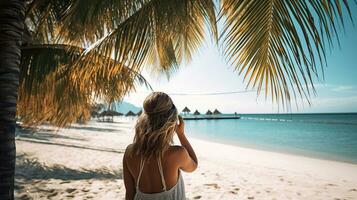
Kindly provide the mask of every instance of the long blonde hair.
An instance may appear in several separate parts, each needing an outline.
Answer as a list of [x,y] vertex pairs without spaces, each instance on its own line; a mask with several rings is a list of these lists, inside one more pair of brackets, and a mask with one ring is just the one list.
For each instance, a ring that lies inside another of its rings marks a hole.
[[176,123],[178,119],[178,114],[177,110],[170,97],[166,94],[162,92],[154,92],[149,95],[145,98],[143,105],[143,111],[137,120],[135,127],[135,135],[133,143],[133,147],[134,153],[141,156],[145,159],[161,156],[163,152],[167,150],[172,143],[175,130]]

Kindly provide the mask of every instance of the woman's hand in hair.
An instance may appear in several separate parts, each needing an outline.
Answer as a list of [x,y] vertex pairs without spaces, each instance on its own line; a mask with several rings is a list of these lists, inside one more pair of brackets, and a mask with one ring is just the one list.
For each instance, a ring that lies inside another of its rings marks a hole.
[[178,116],[179,124],[176,125],[176,133],[179,135],[184,135],[184,123],[183,119],[180,115]]

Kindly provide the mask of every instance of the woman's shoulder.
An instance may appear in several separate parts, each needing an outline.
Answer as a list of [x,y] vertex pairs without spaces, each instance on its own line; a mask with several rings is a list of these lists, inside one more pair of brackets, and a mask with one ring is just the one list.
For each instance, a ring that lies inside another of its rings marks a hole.
[[179,152],[185,150],[185,148],[183,146],[179,145],[171,145],[168,150],[168,151],[175,152]]
[[133,149],[134,144],[133,143],[128,145],[127,146],[125,150],[126,154],[128,151],[128,153],[132,151]]
[[132,157],[133,153],[133,147],[134,145],[133,144],[129,144],[126,148],[125,150],[124,157],[125,158]]
[[170,146],[167,152],[169,155],[170,156],[178,157],[178,156],[180,157],[185,154],[187,153],[187,151],[183,146],[177,145],[173,145],[171,146]]

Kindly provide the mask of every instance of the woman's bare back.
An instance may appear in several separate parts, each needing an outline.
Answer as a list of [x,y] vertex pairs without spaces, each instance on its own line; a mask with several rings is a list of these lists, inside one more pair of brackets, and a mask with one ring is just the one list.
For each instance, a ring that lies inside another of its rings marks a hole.
[[[183,149],[183,147],[179,146],[171,146],[163,155],[161,159],[164,178],[165,184],[166,182],[167,191],[176,185],[179,177],[180,160]],[[158,158],[151,158],[145,161],[145,164],[140,178],[139,187],[140,191],[144,193],[158,193],[163,191],[163,186],[159,169],[158,162]],[[132,151],[132,145],[129,145],[126,151],[125,162],[127,162],[128,169],[134,179],[136,184],[138,179],[140,168],[141,156],[135,155]]]

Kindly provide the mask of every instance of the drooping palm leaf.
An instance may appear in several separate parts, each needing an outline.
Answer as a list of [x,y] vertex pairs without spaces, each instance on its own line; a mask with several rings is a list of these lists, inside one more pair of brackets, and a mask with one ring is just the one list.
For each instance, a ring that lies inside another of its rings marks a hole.
[[[135,84],[144,84],[150,87],[145,78],[138,73],[117,62],[110,59],[107,68],[93,61],[82,61],[87,63],[88,70],[75,65],[83,49],[78,47],[65,45],[44,44],[24,47],[22,55],[19,96],[18,105],[18,115],[24,123],[37,124],[47,121],[58,126],[64,126],[79,119],[86,120],[89,115],[91,106],[95,103],[94,100],[100,99],[106,102],[120,100],[129,92],[135,89]],[[96,70],[89,70],[94,68]]]
[[257,1],[247,0],[221,0],[221,14],[224,21],[223,31],[220,37],[224,52],[230,63],[234,65],[240,74],[244,73],[244,77],[247,82],[247,87],[253,87],[258,89],[258,95],[261,90],[265,90],[266,95],[271,93],[273,101],[279,101],[283,103],[290,102],[292,97],[291,92],[295,98],[298,95],[308,100],[312,90],[314,93],[313,80],[321,75],[318,69],[322,69],[325,64],[326,50],[326,41],[329,45],[333,45],[333,36],[338,36],[336,27],[343,21],[342,10],[343,5],[350,13],[347,1],[332,1],[320,0],[316,1],[296,0],[292,1],[278,0],[261,0]]
[[[124,6],[127,10],[122,16],[118,17],[118,14],[106,15],[112,22],[105,26],[107,34],[103,37],[94,43],[84,52],[83,56],[92,60],[96,60],[98,56],[113,57],[116,61],[127,64],[130,68],[136,67],[141,68],[144,63],[153,66],[153,70],[162,71],[168,74],[176,69],[179,63],[186,59],[190,59],[192,53],[198,49],[204,40],[205,36],[205,26],[210,23],[210,28],[215,38],[217,35],[214,3],[209,0],[198,1],[190,0],[174,0],[170,1],[160,0],[136,0],[129,4]],[[86,23],[95,17],[95,13],[88,11],[94,9],[87,7],[88,12],[81,10],[81,15],[77,18],[78,11],[82,6],[74,6],[70,12],[64,17],[65,21],[75,23],[76,19],[86,27],[90,28],[92,27]],[[90,41],[92,37],[85,37],[84,41]],[[119,3],[116,1],[109,1],[108,4],[113,3]],[[64,25],[64,29],[68,29],[68,25]],[[98,35],[104,31],[99,30]],[[95,30],[99,28],[91,28]]]
[[35,43],[44,43],[46,44],[59,42],[56,40],[59,33],[59,27],[62,23],[63,13],[75,2],[72,0],[33,0],[28,6],[26,14],[26,25],[29,30],[32,34],[32,41]]
[[146,1],[120,0],[109,0],[105,1],[99,0],[92,0],[89,4],[87,0],[72,0],[72,2],[68,5],[67,9],[63,13],[63,18],[61,19],[62,25],[61,34],[60,32],[61,37],[68,41],[72,43],[83,44],[89,42],[94,42],[103,37],[110,31],[117,27],[119,23],[128,18],[140,8]]

